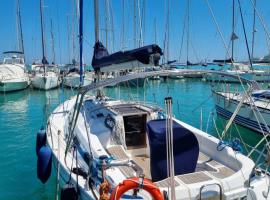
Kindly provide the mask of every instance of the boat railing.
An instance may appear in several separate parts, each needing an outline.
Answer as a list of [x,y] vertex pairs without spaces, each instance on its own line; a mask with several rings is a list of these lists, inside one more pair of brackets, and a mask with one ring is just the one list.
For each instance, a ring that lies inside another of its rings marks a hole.
[[[219,200],[222,200],[222,188],[220,184],[218,183],[213,183],[211,184],[207,184],[203,185],[200,187],[199,200],[201,200],[205,198],[204,196],[203,198],[203,190],[208,187],[212,187],[211,188],[214,186],[217,186],[219,190]],[[217,195],[216,195],[214,196],[207,197],[207,199],[209,198],[213,199],[212,198],[218,199],[214,197],[217,197]]]

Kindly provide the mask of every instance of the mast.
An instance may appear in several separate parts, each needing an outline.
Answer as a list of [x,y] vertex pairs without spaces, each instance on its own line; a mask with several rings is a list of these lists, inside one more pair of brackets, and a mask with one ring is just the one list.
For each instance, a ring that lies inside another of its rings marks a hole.
[[51,38],[52,44],[51,42],[52,45],[52,49],[53,57],[52,61],[54,65],[55,63],[55,50],[54,41],[53,26],[52,19],[50,20],[51,30]]
[[188,1],[187,4],[188,4],[187,7],[187,59],[186,63],[187,61],[187,67],[189,64],[189,39],[190,35],[189,31],[190,27],[190,0],[186,0]]
[[79,13],[80,11],[79,18],[79,37],[80,53],[80,62],[79,60],[80,64],[80,84],[82,87],[83,83],[83,62],[82,58],[83,50],[83,0],[79,0]]
[[[99,42],[99,0],[94,0],[94,11],[95,27],[95,43]],[[97,70],[96,72],[97,82],[99,82],[100,78],[101,75],[100,70]],[[97,97],[101,97],[102,95],[101,96],[101,91],[99,88],[97,92]],[[80,57],[80,66],[81,64],[81,55]],[[81,47],[81,46],[80,44],[80,49],[83,49]],[[79,50],[81,51],[83,50],[81,50]]]
[[232,13],[232,34],[231,38],[232,42],[231,55],[231,60],[234,61],[234,47],[235,31],[235,0],[233,0]]
[[[44,65],[48,63],[45,55],[45,38],[44,40],[45,36],[44,29],[43,12],[43,0],[40,0],[40,11],[41,27],[42,43],[42,63],[44,67],[46,66]],[[44,69],[44,74],[45,72],[45,67]]]
[[139,47],[143,46],[143,28],[142,23],[143,17],[140,6],[140,1],[138,1],[137,8],[138,6],[137,10],[138,9],[139,25]]
[[122,24],[122,37],[121,40],[122,38],[121,44],[122,42],[121,46],[122,44],[122,51],[124,48],[125,43],[124,45],[125,41],[125,0],[122,0],[122,21],[123,19]]
[[154,18],[154,39],[156,45],[157,43],[157,31],[156,22],[156,18]]
[[255,37],[256,29],[255,25],[256,17],[256,0],[254,0],[254,4],[253,19],[253,27],[252,31],[253,29],[252,36],[252,43],[251,58],[253,62],[254,59],[254,45]]
[[137,0],[134,0],[134,17],[133,15],[134,19],[133,24],[134,38],[134,48],[136,48],[137,47],[136,40],[137,35],[136,24],[137,13],[136,12],[137,4]]
[[99,4],[98,0],[94,0],[94,10],[95,26],[95,42],[98,42],[99,40]]
[[169,38],[170,34],[170,0],[167,0],[167,64],[169,60],[170,62],[169,54],[170,56],[169,51],[170,37]]
[[70,46],[70,24],[69,15],[67,15],[67,33],[68,47],[68,54],[69,62],[68,60],[69,64],[71,63],[71,59]]
[[24,44],[23,37],[22,26],[21,19],[20,4],[20,0],[17,0],[17,18],[18,22],[17,20],[18,29],[20,37],[19,42],[19,50],[22,51],[23,55],[24,60],[25,59],[24,50]]
[[109,24],[109,4],[108,0],[105,0],[105,31],[106,43],[106,47],[108,50],[108,38]]
[[75,64],[76,63],[75,54],[75,47],[76,49],[75,42],[75,37],[76,39],[75,32],[76,19],[77,20],[76,18],[77,14],[76,4],[75,7],[72,3],[73,7],[73,12],[74,12],[72,16],[72,28],[71,26],[72,30],[72,64]]

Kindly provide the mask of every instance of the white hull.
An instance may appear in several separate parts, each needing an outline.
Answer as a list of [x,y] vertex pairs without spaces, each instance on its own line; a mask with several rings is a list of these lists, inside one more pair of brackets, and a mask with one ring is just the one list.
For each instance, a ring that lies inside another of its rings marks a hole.
[[[176,122],[193,133],[196,137],[200,145],[200,154],[195,173],[181,175],[174,177],[176,196],[176,200],[199,199],[201,187],[207,187],[201,193],[204,197],[208,195],[213,198],[218,196],[219,191],[217,186],[222,187],[222,195],[224,199],[236,199],[241,198],[249,200],[254,199],[263,199],[263,191],[267,191],[268,186],[265,182],[269,181],[269,176],[255,177],[250,179],[254,164],[252,160],[239,153],[234,152],[231,148],[225,147],[222,151],[216,150],[219,140],[202,131],[180,121],[175,119]],[[79,113],[78,119],[74,134],[76,138],[84,152],[90,150],[89,145],[91,148],[91,155],[93,155],[93,162],[99,161],[99,158],[106,156],[110,157],[109,153],[111,148],[116,147],[122,149],[122,156],[127,156],[127,159],[135,159],[136,155],[149,155],[149,151],[148,147],[138,147],[127,151],[125,145],[114,145],[115,141],[110,138],[113,131],[104,125],[104,119],[110,112],[107,108],[119,105],[121,110],[121,105],[127,106],[127,102],[115,101],[100,101],[90,98],[84,101],[86,107]],[[58,107],[50,117],[47,129],[47,141],[53,152],[54,157],[60,164],[61,168],[60,173],[66,178],[69,174],[69,169],[72,164],[72,151],[68,151],[65,159],[64,152],[66,149],[66,138],[69,132],[70,121],[73,114],[76,100],[74,97]],[[93,191],[99,198],[99,185],[92,186],[92,189],[87,188],[88,180],[79,175],[78,182],[81,196],[79,198],[87,200],[94,199]],[[112,187],[113,188],[127,178],[125,174],[116,165],[106,169],[106,176]],[[125,128],[123,126],[123,116],[111,114],[115,117],[116,122],[115,127],[118,131],[113,134],[122,134]],[[147,115],[147,120],[155,119],[157,113],[151,110],[151,107],[145,107],[141,105],[137,108]],[[89,167],[82,157],[82,153],[78,153],[78,165],[87,172]],[[168,181],[165,179],[155,183],[161,191],[168,191]],[[140,189],[138,196],[148,199],[153,199]],[[95,173],[92,178],[99,177],[101,172],[97,167]],[[72,182],[76,185],[76,175],[72,173],[71,178]],[[115,157],[115,162],[123,162],[123,159]],[[85,108],[87,120],[87,122],[82,114]],[[120,135],[120,142],[124,139]],[[133,171],[133,176],[136,176],[135,171]],[[245,185],[250,181],[250,186]],[[132,195],[132,193],[127,193],[127,195]],[[149,164],[143,167],[149,167]],[[266,199],[270,198],[269,194]],[[58,150],[58,143],[60,147]]]
[[28,77],[24,78],[16,79],[14,79],[2,81],[0,81],[0,92],[8,92],[21,90],[25,89],[29,86],[29,82],[30,82]]
[[[71,73],[73,74],[69,74],[63,78],[63,85],[67,87],[74,88],[78,88],[80,85],[80,75],[77,73]],[[85,74],[85,76],[83,78],[83,86],[91,84],[93,82],[93,78],[92,75]]]
[[[270,73],[265,71],[257,70],[251,71],[251,70],[247,72],[239,71],[227,70],[226,72],[230,73],[234,75],[238,75],[243,78],[245,78],[249,80],[253,80],[259,82],[270,82]],[[237,79],[230,77],[222,75],[214,74],[205,74],[204,77],[207,81],[216,82],[233,82],[237,83],[241,82]]]
[[25,65],[23,64],[8,64],[4,63],[6,64],[0,64],[0,92],[9,92],[13,91],[22,90],[28,87],[30,82],[29,80],[29,76],[25,71]]
[[[265,133],[269,130],[266,126],[270,127],[270,111],[269,102],[264,102],[254,101],[259,111],[252,109],[254,107],[250,105],[253,104],[248,100],[246,100],[235,117],[234,122],[243,126],[250,129],[260,133]],[[241,95],[232,93],[216,92],[212,93],[214,94],[215,105],[217,113],[228,119],[229,118],[230,118],[237,107],[241,99]]]
[[44,77],[44,74],[36,74],[32,79],[32,86],[37,89],[46,90],[52,89],[57,87],[59,86],[61,81],[60,82],[60,78],[56,73],[52,72],[48,73],[50,74],[46,74]]

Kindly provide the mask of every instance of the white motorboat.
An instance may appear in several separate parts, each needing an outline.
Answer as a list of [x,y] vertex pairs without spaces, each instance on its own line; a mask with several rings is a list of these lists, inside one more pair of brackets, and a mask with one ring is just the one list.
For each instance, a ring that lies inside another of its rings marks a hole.
[[[117,79],[96,83],[82,88],[81,95],[68,100],[54,110],[47,123],[46,134],[42,131],[38,134],[39,139],[47,136],[47,145],[38,143],[38,165],[39,178],[44,182],[48,179],[46,170],[48,166],[44,160],[53,159],[58,167],[58,172],[61,180],[74,187],[78,193],[80,199],[100,199],[106,184],[112,189],[107,191],[111,199],[127,198],[144,199],[166,199],[166,195],[170,195],[173,189],[176,199],[202,199],[206,198],[227,199],[270,199],[269,189],[269,175],[256,167],[251,159],[228,146],[220,147],[220,140],[202,131],[174,118],[172,123],[173,141],[174,176],[167,176],[168,167],[167,162],[168,155],[166,150],[168,133],[168,122],[163,118],[167,116],[161,113],[161,109],[152,105],[135,102],[115,100],[104,97],[91,97],[84,94],[89,90],[104,87],[112,83],[124,81],[122,76]],[[143,77],[140,73],[132,78]],[[131,77],[125,77],[126,82]],[[150,192],[150,196],[146,191]]]
[[[237,114],[234,119],[234,122],[248,128],[260,133],[264,134],[265,133],[269,133],[270,121],[270,90],[255,90],[243,101],[241,106]],[[234,92],[227,92],[213,91],[214,101],[215,99],[215,105],[217,113],[227,118],[231,117],[244,96],[242,95],[248,95],[244,93]]]
[[26,71],[26,67],[24,63],[24,59],[20,56],[24,53],[15,51],[8,51],[10,52],[5,52],[3,53],[7,55],[12,54],[12,55],[13,56],[4,58],[3,62],[0,66],[0,91],[3,92],[9,92],[13,91],[22,90],[28,87],[30,82],[29,79],[28,73]]
[[33,77],[31,82],[33,87],[37,89],[46,90],[52,89],[57,87],[60,85],[61,81],[59,70],[56,66],[52,66],[36,65],[33,72]]

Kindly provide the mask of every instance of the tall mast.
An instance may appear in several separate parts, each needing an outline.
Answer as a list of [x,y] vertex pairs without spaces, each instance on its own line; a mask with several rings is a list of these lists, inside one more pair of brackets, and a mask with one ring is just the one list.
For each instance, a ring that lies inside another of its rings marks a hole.
[[124,48],[125,43],[124,45],[125,41],[125,0],[122,0],[122,21],[123,19],[122,24],[122,37],[121,40],[122,38],[121,44],[122,42],[121,46],[122,44],[122,51]]
[[190,32],[189,34],[190,24],[190,0],[186,0],[188,1],[187,4],[188,4],[187,7],[187,62],[186,60],[188,66],[189,64],[189,40]]
[[76,19],[77,20],[76,18],[77,14],[76,4],[75,7],[72,3],[73,8],[72,13],[73,13],[72,16],[72,28],[71,26],[72,32],[72,64],[74,63],[76,59],[75,58],[75,47],[76,49],[75,42],[75,37],[76,39],[75,32]]
[[[44,36],[45,38],[44,28],[43,13],[43,0],[40,0],[40,12],[41,26],[42,42],[42,62],[43,66],[48,63],[46,59],[45,52],[45,41]],[[45,73],[45,68],[44,71]]]
[[234,61],[234,46],[235,32],[235,0],[233,0],[232,13],[232,34],[231,38],[232,42],[231,57],[231,60]]
[[157,43],[157,31],[156,22],[156,18],[154,18],[154,39],[156,45]]
[[140,1],[138,1],[137,5],[138,9],[137,7],[138,12],[139,22],[139,46],[140,48],[143,44],[143,28],[142,23],[143,17],[142,12],[140,6]]
[[109,25],[109,4],[108,0],[105,0],[105,31],[106,43],[106,47],[108,50],[108,39]]
[[255,25],[256,17],[256,0],[254,0],[254,4],[253,19],[253,27],[252,31],[253,29],[252,36],[252,43],[251,58],[253,62],[254,56],[254,45],[255,37],[256,29]]
[[99,3],[98,1],[100,0],[94,0],[94,10],[95,26],[95,42],[98,42],[99,40]]
[[54,39],[53,30],[53,26],[52,19],[50,20],[51,30],[51,41],[52,47],[53,59],[52,61],[55,65],[55,52]]
[[83,0],[79,0],[79,13],[80,11],[79,18],[79,37],[80,53],[80,62],[79,60],[80,64],[80,84],[82,87],[83,83],[83,62],[82,58],[83,50]]
[[170,34],[170,0],[167,0],[167,62],[170,61],[169,55],[170,56],[169,50],[170,40],[170,36],[169,38]]
[[68,47],[68,62],[71,63],[71,59],[70,44],[70,24],[69,15],[67,15],[67,33]]
[[136,24],[137,26],[136,20],[137,22],[137,12],[136,14],[137,10],[136,7],[137,9],[137,0],[134,0],[134,17],[133,15],[134,19],[133,24],[134,38],[134,48],[138,47],[137,46],[136,41],[137,36],[137,32],[136,27],[137,27]]
[[20,4],[20,0],[17,0],[17,18],[18,22],[17,20],[19,35],[20,33],[19,45],[19,49],[23,54],[24,59],[25,59],[24,50],[24,44],[23,37],[22,26],[21,19]]

